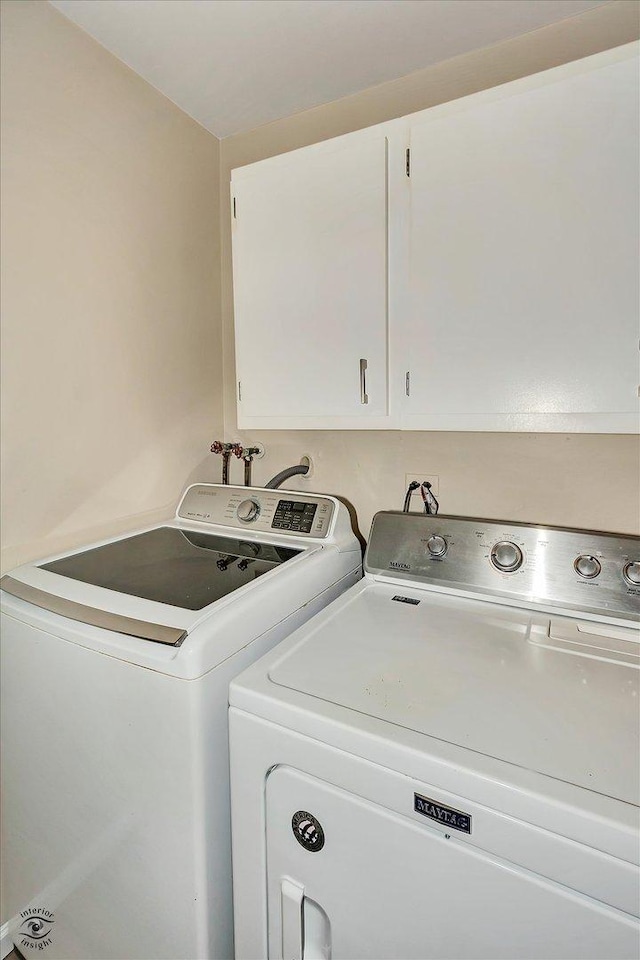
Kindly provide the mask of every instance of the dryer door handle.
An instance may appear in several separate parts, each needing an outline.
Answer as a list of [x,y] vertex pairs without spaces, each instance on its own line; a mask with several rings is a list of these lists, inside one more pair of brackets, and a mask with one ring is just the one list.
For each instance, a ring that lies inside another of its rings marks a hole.
[[303,916],[304,890],[303,886],[288,879],[283,879],[281,886],[281,915],[282,937],[282,960],[303,960],[304,917]]
[[283,879],[281,886],[282,956],[282,960],[328,960],[331,956],[331,935],[329,919],[325,911],[313,900],[305,896],[305,887],[293,880]]

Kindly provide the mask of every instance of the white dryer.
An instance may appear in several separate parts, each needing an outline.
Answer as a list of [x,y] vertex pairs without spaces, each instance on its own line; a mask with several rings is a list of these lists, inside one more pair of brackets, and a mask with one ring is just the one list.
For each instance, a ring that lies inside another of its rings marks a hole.
[[172,522],[19,568],[2,579],[2,680],[3,892],[11,937],[24,955],[87,960],[144,960],[233,957],[227,719],[229,679],[361,578],[361,553],[345,506],[329,496],[197,483],[186,491]]
[[638,958],[639,947],[639,695],[640,538],[466,518],[382,513],[375,517],[365,561],[365,578],[231,683],[230,700],[234,890],[237,958],[413,960]]

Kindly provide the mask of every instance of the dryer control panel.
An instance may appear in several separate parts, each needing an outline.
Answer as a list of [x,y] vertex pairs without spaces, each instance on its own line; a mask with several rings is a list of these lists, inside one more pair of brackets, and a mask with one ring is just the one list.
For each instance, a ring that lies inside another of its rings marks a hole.
[[269,532],[308,538],[326,539],[330,531],[336,505],[331,498],[309,494],[263,488],[255,488],[210,484],[196,484],[187,490],[178,508],[177,514],[178,518],[263,533]]
[[492,597],[556,606],[625,619],[640,619],[640,537],[569,528],[529,525],[524,523],[439,515],[435,516],[387,511],[375,515],[365,561],[365,571],[373,575],[406,580]]

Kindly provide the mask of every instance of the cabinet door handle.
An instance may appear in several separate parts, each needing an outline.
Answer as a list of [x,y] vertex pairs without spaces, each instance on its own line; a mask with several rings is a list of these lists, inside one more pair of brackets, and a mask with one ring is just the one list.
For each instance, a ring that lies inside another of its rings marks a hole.
[[361,404],[368,404],[369,400],[366,390],[366,374],[368,363],[366,359],[360,359],[359,363],[360,379],[360,400]]

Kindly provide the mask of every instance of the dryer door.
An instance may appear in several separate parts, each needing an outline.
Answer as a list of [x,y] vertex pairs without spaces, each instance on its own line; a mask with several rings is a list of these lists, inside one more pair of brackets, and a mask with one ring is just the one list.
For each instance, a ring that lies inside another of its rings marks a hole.
[[447,958],[535,958],[539,960],[554,958],[635,958],[638,951],[638,925],[630,916],[469,844],[452,828],[450,834],[426,821],[424,825],[294,770],[282,766],[271,773],[267,782],[267,838],[269,958],[285,960],[365,960],[443,960]]

